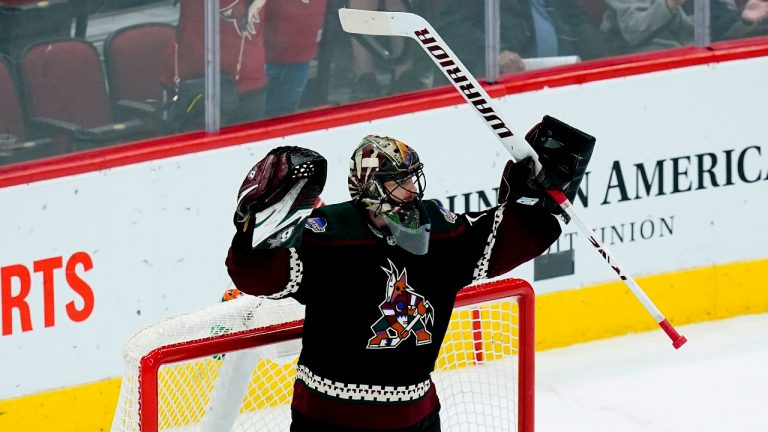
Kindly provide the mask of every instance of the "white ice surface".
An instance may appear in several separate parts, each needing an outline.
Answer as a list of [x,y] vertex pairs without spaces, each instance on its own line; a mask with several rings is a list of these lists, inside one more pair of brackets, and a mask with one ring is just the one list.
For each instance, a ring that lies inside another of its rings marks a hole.
[[588,343],[536,353],[536,432],[636,432],[725,432],[768,432],[768,313],[678,327],[689,342],[676,352],[661,330]]

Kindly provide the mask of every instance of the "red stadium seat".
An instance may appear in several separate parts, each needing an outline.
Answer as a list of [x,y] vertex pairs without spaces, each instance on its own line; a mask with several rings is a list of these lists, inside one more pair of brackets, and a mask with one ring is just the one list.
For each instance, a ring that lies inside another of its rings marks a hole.
[[167,88],[164,84],[172,81],[169,77],[172,73],[173,45],[175,41],[175,27],[169,24],[159,23],[145,23],[122,28],[109,35],[104,44],[104,58],[111,99],[116,103],[123,101],[141,102],[155,105],[165,101]]
[[22,140],[26,140],[26,130],[20,103],[14,80],[7,62],[0,58],[0,100],[4,101],[0,105],[0,134],[11,134]]
[[37,127],[47,128],[69,135],[74,145],[74,150],[91,148],[111,143],[141,138],[152,127],[149,123],[139,118],[119,122],[113,113],[108,94],[99,55],[92,43],[75,39],[64,39],[42,43],[29,47],[22,55],[19,70],[19,74],[23,86],[28,114]]
[[1,57],[0,59],[0,107],[0,165],[44,156],[43,151],[50,151],[52,140],[43,138],[32,140],[27,132],[26,125],[18,92],[11,68]]

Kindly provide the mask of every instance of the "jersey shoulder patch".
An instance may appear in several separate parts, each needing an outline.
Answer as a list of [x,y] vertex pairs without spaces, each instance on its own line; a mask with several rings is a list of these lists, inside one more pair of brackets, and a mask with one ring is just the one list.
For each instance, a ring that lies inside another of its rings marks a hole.
[[370,238],[370,233],[359,211],[357,211],[351,202],[342,202],[344,203],[332,204],[315,208],[308,219],[304,223],[304,235],[314,238],[321,238],[326,241],[342,240],[364,238]]
[[444,218],[447,222],[452,224],[456,223],[458,217],[455,213],[445,208],[441,206],[443,205],[438,204],[438,209],[442,214]]
[[323,217],[309,217],[305,222],[305,228],[310,230],[316,233],[321,233],[325,232],[328,224],[326,219]]
[[432,225],[432,233],[436,234],[453,232],[462,226],[462,220],[457,214],[442,206],[440,202],[436,200],[425,200],[424,205]]

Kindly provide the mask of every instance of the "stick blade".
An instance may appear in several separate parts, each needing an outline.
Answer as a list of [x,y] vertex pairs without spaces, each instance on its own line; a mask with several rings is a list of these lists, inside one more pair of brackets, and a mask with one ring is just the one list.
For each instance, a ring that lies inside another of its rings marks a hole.
[[418,16],[413,14],[401,12],[391,12],[363,10],[344,8],[338,10],[341,25],[344,31],[350,33],[380,36],[400,36],[413,37],[411,31],[414,26],[418,27],[419,22],[423,20]]

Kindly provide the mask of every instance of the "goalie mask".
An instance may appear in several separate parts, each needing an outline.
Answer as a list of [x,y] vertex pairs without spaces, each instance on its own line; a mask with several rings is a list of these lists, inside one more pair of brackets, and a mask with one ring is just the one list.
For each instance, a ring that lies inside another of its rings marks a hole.
[[383,216],[386,223],[398,245],[413,254],[422,255],[427,253],[431,225],[422,203],[423,194],[426,184],[422,164],[417,153],[410,147],[401,141],[389,137],[369,135],[362,140],[353,153],[350,164],[350,173],[348,179],[349,192],[354,202],[371,211],[378,216]]

